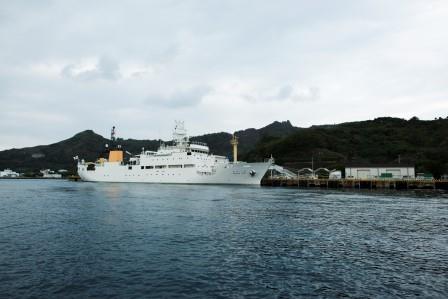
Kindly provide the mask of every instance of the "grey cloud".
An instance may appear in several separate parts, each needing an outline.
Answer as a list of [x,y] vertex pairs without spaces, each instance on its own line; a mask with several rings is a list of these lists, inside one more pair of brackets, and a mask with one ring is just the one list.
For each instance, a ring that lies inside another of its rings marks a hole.
[[100,79],[109,80],[115,80],[121,77],[119,65],[117,61],[109,57],[102,56],[99,60],[94,69],[78,72],[76,70],[78,66],[75,64],[70,64],[64,67],[61,72],[61,75],[65,77],[82,80],[83,81],[88,81]]
[[146,102],[151,105],[154,105],[167,108],[182,108],[195,106],[201,103],[202,99],[211,92],[211,88],[207,86],[200,86],[192,88],[186,90],[182,90],[176,91],[169,95],[153,94],[147,97]]
[[[14,140],[14,135],[40,138],[39,143],[53,141],[87,127],[99,128],[116,119],[133,134],[142,129],[142,122],[156,121],[161,124],[172,116],[196,122],[201,118],[210,122],[203,131],[250,127],[272,120],[290,119],[300,125],[307,125],[375,117],[384,113],[384,105],[377,105],[382,100],[394,116],[432,118],[446,108],[447,88],[447,57],[448,40],[441,29],[447,27],[448,1],[398,0],[394,1],[350,0],[344,2],[323,0],[231,1],[142,1],[129,6],[119,1],[108,1],[107,5],[82,1],[3,1],[0,11],[0,128],[10,128],[0,131],[0,148],[16,146],[26,141]],[[51,116],[48,122],[30,120],[29,115],[44,116],[63,115],[73,123],[55,126]],[[82,62],[94,55],[99,58],[84,69]],[[311,116],[308,109],[294,109],[303,104],[309,105],[315,112]],[[349,108],[334,114],[341,101]],[[273,109],[278,103],[288,104],[288,109]],[[176,91],[173,86],[189,86],[194,88]],[[25,111],[30,114],[10,115],[11,111]],[[232,112],[247,109],[245,117]],[[79,82],[92,83],[86,88],[80,88]],[[36,70],[35,65],[49,67]],[[12,138],[5,140],[6,130]],[[148,109],[149,104],[160,109]]]
[[315,101],[319,99],[320,95],[320,89],[316,87],[309,87],[301,89],[300,89],[293,91],[292,92],[289,96],[289,98],[293,101],[299,102],[302,101]]
[[285,86],[280,87],[276,96],[271,97],[267,97],[268,100],[277,101],[281,101],[288,100],[296,102],[315,101],[319,99],[320,93],[320,89],[316,87],[306,87],[287,85],[283,85]]
[[120,77],[120,71],[118,63],[113,59],[109,57],[101,57],[97,66],[97,69],[102,78],[110,80],[112,80],[116,79]]
[[293,92],[293,87],[290,85],[286,85],[282,87],[281,87],[279,91],[278,90],[277,98],[280,99],[285,99],[289,97],[290,97]]
[[250,102],[277,101],[291,101],[296,102],[317,101],[320,96],[320,89],[317,87],[303,87],[299,85],[295,86],[287,84],[277,89],[277,91],[272,93],[266,92],[256,92],[254,96],[254,94],[245,94],[241,96],[245,99]]

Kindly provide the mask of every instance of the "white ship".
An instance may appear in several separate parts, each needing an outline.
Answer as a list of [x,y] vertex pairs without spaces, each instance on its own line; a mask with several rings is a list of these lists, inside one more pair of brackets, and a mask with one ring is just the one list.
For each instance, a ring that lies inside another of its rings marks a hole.
[[12,169],[6,169],[2,171],[0,171],[0,177],[3,178],[16,178],[20,176],[20,174],[11,170]]
[[[96,182],[133,182],[156,183],[203,184],[248,184],[259,185],[262,178],[273,163],[272,158],[264,162],[254,163],[249,163],[237,161],[237,139],[234,135],[232,140],[234,161],[230,162],[226,157],[210,154],[209,147],[203,143],[190,141],[183,122],[176,122],[172,145],[161,145],[157,151],[142,150],[141,154],[132,156],[125,162],[123,158],[124,153],[119,145],[109,151],[107,159],[101,158],[95,162],[88,162],[78,159],[78,174],[82,180]],[[111,139],[115,142],[115,132],[113,127]]]

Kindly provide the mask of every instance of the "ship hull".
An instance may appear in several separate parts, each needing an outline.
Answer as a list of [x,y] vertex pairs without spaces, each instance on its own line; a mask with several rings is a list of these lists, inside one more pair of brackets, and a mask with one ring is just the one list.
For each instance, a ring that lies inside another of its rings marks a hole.
[[249,163],[239,162],[237,163],[232,163],[217,166],[213,171],[203,171],[197,168],[178,168],[150,169],[142,168],[137,165],[131,167],[118,163],[106,163],[102,165],[96,165],[95,170],[87,170],[87,167],[78,166],[78,174],[83,181],[96,182],[121,182],[144,183],[190,184],[229,184],[252,185],[260,185],[262,179],[272,162]]

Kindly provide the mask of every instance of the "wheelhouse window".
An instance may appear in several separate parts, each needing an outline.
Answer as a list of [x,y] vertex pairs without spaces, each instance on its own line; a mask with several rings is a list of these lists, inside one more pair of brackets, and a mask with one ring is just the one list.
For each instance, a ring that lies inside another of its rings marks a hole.
[[149,169],[153,169],[155,167],[151,166],[147,166],[144,168]]
[[195,167],[195,164],[184,164],[184,168],[190,168]]
[[182,165],[169,165],[168,168],[182,168]]
[[200,153],[204,154],[208,154],[208,152],[204,150],[192,149],[191,148],[191,152]]
[[161,169],[166,168],[166,165],[156,165],[155,168],[157,169]]

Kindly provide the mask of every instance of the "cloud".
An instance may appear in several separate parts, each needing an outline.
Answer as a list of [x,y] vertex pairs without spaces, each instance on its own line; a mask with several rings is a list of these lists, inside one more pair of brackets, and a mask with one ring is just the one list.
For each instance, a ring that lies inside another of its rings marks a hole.
[[293,85],[287,84],[275,89],[254,88],[251,92],[242,94],[242,98],[248,101],[253,103],[260,102],[281,102],[285,101],[294,102],[299,102],[318,101],[320,94],[320,89],[316,87],[303,87],[299,85]]
[[179,108],[192,107],[196,106],[201,103],[202,99],[209,94],[212,90],[209,86],[199,86],[184,90],[180,90],[168,95],[158,94],[152,94],[146,98],[146,104],[153,105],[166,108]]
[[289,119],[298,126],[366,119],[387,115],[409,118],[415,115],[422,119],[432,119],[441,113],[448,97],[448,57],[445,52],[448,47],[448,24],[448,2],[441,0],[361,0],[332,1],[328,0],[229,1],[222,2],[193,0],[179,1],[137,1],[130,6],[116,0],[100,4],[81,1],[45,1],[34,4],[18,1],[4,1],[0,14],[0,126],[9,130],[0,130],[0,148],[16,147],[59,140],[84,129],[90,129],[107,134],[111,125],[118,125],[123,137],[146,138],[169,138],[173,119],[184,119],[194,134],[264,126],[272,121]]
[[106,56],[102,56],[94,65],[73,64],[69,64],[64,67],[61,72],[61,75],[68,78],[77,79],[83,81],[88,81],[101,79],[106,80],[116,80],[121,77],[120,70],[119,66],[117,61],[111,58]]
[[273,100],[288,100],[296,102],[307,101],[315,101],[319,99],[320,90],[316,87],[303,87],[288,85],[284,85],[286,86],[281,87],[278,92],[276,96],[271,98]]
[[288,98],[293,94],[294,90],[292,86],[290,85],[284,85],[286,86],[281,87],[278,92],[277,97],[279,99],[284,99]]

